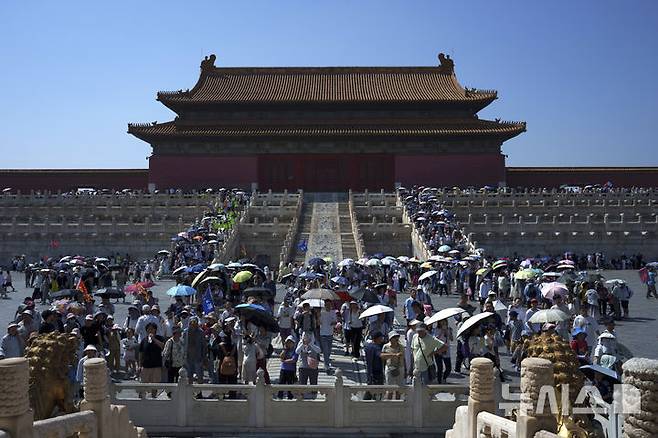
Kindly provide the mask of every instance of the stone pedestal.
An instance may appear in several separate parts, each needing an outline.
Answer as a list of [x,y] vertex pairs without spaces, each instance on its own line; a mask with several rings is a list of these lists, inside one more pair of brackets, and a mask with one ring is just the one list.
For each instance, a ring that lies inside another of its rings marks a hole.
[[108,372],[105,360],[100,358],[87,359],[84,363],[84,398],[80,404],[80,411],[91,410],[96,414],[98,427],[98,438],[109,438],[113,437],[110,427],[111,412],[110,407],[110,399],[108,393],[107,373]]
[[9,433],[11,437],[29,438],[33,438],[33,414],[29,404],[29,370],[27,358],[11,358],[9,359],[0,360],[0,429]]
[[533,438],[536,432],[543,430],[553,432],[557,432],[557,422],[555,416],[551,411],[549,403],[544,403],[543,409],[537,411],[537,405],[539,400],[542,387],[554,387],[553,365],[549,360],[538,358],[527,358],[522,361],[521,370],[521,395],[519,415],[518,414],[516,433],[517,438]]
[[494,380],[493,363],[491,360],[483,358],[476,358],[471,361],[470,368],[470,376],[468,406],[468,421],[467,428],[470,437],[477,437],[477,417],[479,413],[484,411],[492,413],[496,413],[496,408],[494,400]]
[[615,410],[626,414],[624,418],[623,433],[623,438],[642,438],[658,436],[658,404],[656,396],[658,392],[658,360],[653,360],[641,358],[632,358],[622,365],[623,371],[622,380],[624,385],[630,385],[622,389],[622,403],[618,402],[619,395],[615,393]]

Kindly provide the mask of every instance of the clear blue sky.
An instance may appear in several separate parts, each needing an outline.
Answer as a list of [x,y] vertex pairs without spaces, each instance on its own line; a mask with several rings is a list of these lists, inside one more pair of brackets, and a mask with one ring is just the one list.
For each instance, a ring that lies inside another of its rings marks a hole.
[[198,77],[200,59],[208,53],[217,53],[217,65],[238,66],[436,65],[438,51],[453,55],[458,77],[465,86],[498,89],[499,97],[480,117],[527,121],[529,131],[503,145],[510,166],[573,165],[658,165],[656,130],[658,122],[658,0],[588,0],[372,1],[271,0],[267,1],[45,1],[3,0],[0,4],[0,86],[2,90],[0,144],[2,168],[146,168],[150,146],[126,133],[128,122],[168,121],[175,115],[155,100],[156,91],[192,88]]

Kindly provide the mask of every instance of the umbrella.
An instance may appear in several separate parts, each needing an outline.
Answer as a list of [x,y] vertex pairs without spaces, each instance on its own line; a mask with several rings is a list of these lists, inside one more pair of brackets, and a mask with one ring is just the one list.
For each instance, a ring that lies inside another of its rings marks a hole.
[[235,307],[235,311],[240,315],[244,315],[246,320],[258,326],[264,327],[271,332],[279,332],[279,326],[275,319],[263,306],[251,303],[253,304],[240,304]]
[[575,266],[570,264],[559,264],[556,269],[561,270],[566,270],[575,269]]
[[126,296],[125,292],[121,291],[116,288],[113,287],[109,288],[103,288],[98,290],[94,295],[103,298],[109,298],[116,299],[123,298]]
[[242,264],[238,262],[232,262],[227,265],[227,267],[230,269],[238,269],[242,267]]
[[308,265],[313,266],[322,266],[326,264],[326,262],[324,259],[317,257],[313,258],[312,258],[308,261]]
[[514,278],[516,279],[523,280],[527,280],[535,278],[537,274],[534,270],[530,269],[525,269],[515,273]]
[[187,267],[188,266],[182,266],[176,269],[172,272],[172,275],[176,275],[184,273]]
[[299,303],[298,307],[302,307],[304,304],[308,304],[310,307],[315,308],[320,308],[324,307],[324,301],[321,299],[314,298],[312,299],[307,299]]
[[432,263],[428,261],[423,263],[420,266],[420,268],[425,269],[432,269],[433,267]]
[[448,251],[448,254],[456,256],[460,254],[460,251],[455,249],[456,250],[452,250]]
[[373,255],[372,258],[381,259],[382,259],[386,256],[382,253],[377,253]]
[[285,284],[290,281],[293,280],[294,280],[295,276],[294,274],[290,273],[281,277],[281,283]]
[[590,365],[584,365],[579,368],[581,371],[589,380],[594,381],[594,375],[598,373],[602,375],[613,383],[621,383],[620,379],[617,373],[613,370],[596,364]]
[[207,243],[207,244],[214,245],[218,244],[218,241],[214,239],[210,240]]
[[485,277],[491,270],[488,268],[481,268],[476,271],[476,275]]
[[276,293],[277,292],[274,292],[270,289],[262,287],[250,287],[252,288],[247,288],[244,292],[245,296],[248,297],[252,296],[257,297],[265,297],[269,298],[273,297]]
[[349,284],[349,280],[348,282],[347,278],[340,276],[336,276],[331,278],[331,281],[337,284],[342,285],[347,285]]
[[490,312],[483,312],[466,319],[462,325],[459,329],[457,333],[457,338],[468,332],[472,328],[485,319],[494,315],[494,313]]
[[452,308],[443,309],[430,317],[425,323],[429,325],[445,319],[459,315],[466,312],[464,309],[456,307]]
[[188,273],[199,273],[206,269],[206,265],[202,263],[198,263],[198,264],[186,268],[185,271]]
[[132,284],[129,285],[124,288],[124,292],[128,292],[134,294],[138,293],[141,289],[148,289],[148,288],[153,286],[155,284],[153,283],[149,281],[150,282],[140,282]]
[[565,275],[563,273],[553,272],[546,272],[542,274],[542,277],[551,278],[557,278],[563,276],[561,275]]
[[494,311],[497,312],[507,311],[508,310],[506,305],[500,300],[496,300],[493,304],[494,306]]
[[243,283],[247,281],[253,277],[253,274],[249,271],[240,271],[233,277],[233,281],[236,283]]
[[242,265],[242,269],[258,269],[260,268],[256,265],[251,263],[243,263]]
[[417,259],[416,257],[412,257],[412,258],[408,260],[408,262],[413,263],[421,263],[421,260]]
[[558,262],[559,265],[575,265],[574,261],[567,259],[563,259]]
[[544,283],[541,288],[541,292],[543,297],[549,300],[553,300],[555,296],[563,296],[568,295],[568,289],[566,285],[562,283],[556,282],[552,282],[548,283]]
[[110,260],[106,258],[104,258],[100,257],[102,258],[97,258],[95,259],[95,263],[108,263]]
[[301,274],[300,274],[298,278],[308,280],[313,280],[325,277],[321,274],[312,272],[305,272]]
[[341,299],[336,293],[331,290],[322,288],[316,288],[308,291],[301,296],[301,298],[306,299],[317,299],[337,301]]
[[605,282],[606,285],[612,286],[618,284],[625,284],[626,282],[625,280],[621,279],[610,279]]
[[195,294],[196,290],[193,288],[189,286],[183,285],[177,285],[167,290],[166,294],[169,296],[175,297],[184,296],[191,296]]
[[339,268],[340,267],[343,267],[352,265],[355,263],[353,259],[349,258],[347,258],[338,263]]
[[424,273],[419,277],[418,281],[423,281],[430,278],[436,274],[438,273],[438,271],[432,270],[429,271]]
[[76,299],[82,294],[81,291],[74,289],[64,289],[57,292],[53,293],[49,295],[49,298],[56,300],[65,298],[69,298]]
[[532,265],[532,261],[529,259],[525,259],[527,260],[523,260],[520,264],[521,267],[526,268],[530,268]]
[[379,298],[375,292],[369,289],[364,288],[360,287],[354,287],[348,291],[349,295],[356,300],[360,300],[366,302],[377,304],[381,303],[380,302]]
[[396,259],[389,256],[381,260],[381,263],[386,266],[394,265],[397,264],[397,260]]
[[373,267],[378,267],[382,265],[382,261],[376,258],[372,258],[366,262],[366,266]]
[[655,262],[650,262],[646,264],[647,267],[658,268],[658,261],[653,261]]
[[384,313],[394,312],[394,309],[390,308],[390,307],[378,304],[370,307],[359,315],[360,319],[369,317],[377,315]]
[[161,250],[156,254],[161,255],[169,255],[170,253],[170,251],[166,250]]
[[73,258],[70,256],[66,256],[60,259],[60,263],[62,263],[70,261]]
[[443,245],[438,248],[438,252],[447,252],[451,250],[452,248],[448,245]]
[[197,274],[193,280],[191,284],[192,287],[196,287],[202,279],[208,275],[209,271],[205,270]]
[[396,259],[399,261],[403,263],[407,263],[409,261],[409,257],[405,256],[400,256]]
[[543,309],[538,311],[532,315],[528,322],[533,323],[555,323],[563,321],[568,321],[571,317],[559,309]]
[[199,282],[199,285],[206,283],[215,282],[219,282],[224,281],[218,277],[214,276],[208,276],[204,278]]
[[215,264],[211,264],[207,269],[210,271],[218,271],[225,268],[225,265],[221,263],[213,263]]

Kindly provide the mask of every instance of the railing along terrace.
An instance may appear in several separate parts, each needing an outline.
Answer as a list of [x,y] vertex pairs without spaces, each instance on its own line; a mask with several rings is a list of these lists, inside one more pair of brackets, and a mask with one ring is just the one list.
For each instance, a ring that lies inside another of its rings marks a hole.
[[[341,370],[337,371],[335,385],[265,385],[261,369],[255,385],[188,385],[186,371],[182,370],[178,384],[156,384],[122,383],[113,385],[111,392],[112,399],[139,410],[134,416],[135,422],[156,433],[163,431],[171,433],[193,429],[198,432],[220,427],[232,429],[262,428],[273,431],[288,431],[312,428],[333,429],[388,430],[394,427],[398,430],[433,431],[445,429],[449,426],[456,407],[465,403],[468,387],[451,385],[422,386],[419,380],[412,386],[384,386],[344,385]],[[139,398],[150,391],[156,391],[157,398]]]

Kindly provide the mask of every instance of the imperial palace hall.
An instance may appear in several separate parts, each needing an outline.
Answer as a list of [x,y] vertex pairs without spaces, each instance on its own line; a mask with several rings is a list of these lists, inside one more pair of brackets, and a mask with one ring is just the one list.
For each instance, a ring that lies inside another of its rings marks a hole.
[[156,188],[190,188],[229,185],[272,190],[338,191],[372,189],[393,189],[394,185],[476,186],[504,184],[506,177],[505,159],[500,150],[503,142],[525,131],[525,123],[483,120],[476,114],[497,99],[497,91],[462,87],[456,76],[453,59],[440,53],[438,65],[421,67],[316,67],[236,68],[216,66],[214,54],[202,60],[200,78],[192,89],[157,93],[157,100],[177,114],[173,120],[165,123],[129,124],[128,132],[150,144],[153,150],[149,166],[149,184]]

